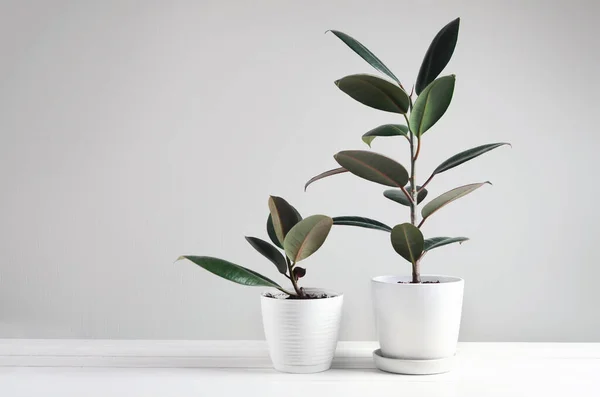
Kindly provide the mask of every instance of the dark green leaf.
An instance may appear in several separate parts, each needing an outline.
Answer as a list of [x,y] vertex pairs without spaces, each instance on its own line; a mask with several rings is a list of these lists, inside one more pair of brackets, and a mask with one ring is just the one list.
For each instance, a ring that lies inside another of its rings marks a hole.
[[423,220],[427,218],[440,209],[450,203],[472,192],[482,186],[486,184],[492,184],[489,182],[485,182],[481,183],[476,183],[462,186],[451,190],[437,197],[428,203],[423,207],[421,212],[422,214]]
[[479,146],[459,153],[453,156],[446,160],[442,163],[434,170],[433,174],[438,174],[453,168],[461,164],[479,156],[498,147],[505,145],[511,145],[508,143],[493,143]]
[[429,238],[424,241],[424,251],[428,251],[439,247],[453,243],[461,243],[470,239],[463,237],[436,237],[434,238]]
[[246,236],[245,239],[261,254],[272,262],[277,268],[280,273],[285,274],[287,273],[287,263],[284,257],[276,247],[265,241],[255,237],[250,237]]
[[407,136],[409,130],[407,126],[399,124],[387,124],[375,128],[369,131],[362,136],[362,140],[370,147],[372,142],[376,137],[403,136]]
[[451,75],[442,77],[433,81],[418,97],[413,107],[410,117],[410,127],[412,132],[419,138],[443,116],[450,104],[453,94],[455,83],[455,76]]
[[342,173],[348,172],[347,170],[342,167],[334,169],[327,171],[326,171],[310,179],[305,185],[304,190],[306,191],[307,187],[314,182],[323,178]]
[[402,165],[387,157],[370,151],[351,150],[337,153],[334,157],[339,164],[350,172],[362,178],[388,186],[398,187],[402,187],[406,185],[408,181],[408,173]]
[[409,223],[402,223],[404,224],[397,225],[392,229],[391,236],[391,242],[395,251],[405,259],[413,264],[421,257],[424,246],[424,240],[421,231],[415,226]]
[[302,219],[297,210],[281,197],[274,196],[270,196],[268,203],[274,230],[278,240],[282,244],[288,231]]
[[334,30],[330,31],[335,35],[341,40],[357,54],[377,70],[383,73],[401,85],[397,77],[385,66],[381,60],[376,56],[372,52],[359,42],[350,36],[342,32]]
[[343,225],[360,227],[384,231],[391,232],[392,228],[378,221],[371,219],[363,217],[351,216],[342,216],[338,217],[333,217],[333,225]]
[[418,95],[441,73],[451,58],[456,45],[459,30],[460,18],[457,18],[442,28],[434,38],[426,53],[420,68],[415,88]]
[[284,241],[284,248],[287,256],[294,264],[307,258],[319,249],[326,239],[333,224],[332,218],[324,215],[312,215],[297,223],[288,233]]
[[[410,201],[402,191],[398,189],[392,189],[384,191],[383,195],[387,198],[400,204],[406,206],[410,206]],[[417,204],[421,203],[426,197],[428,193],[427,189],[422,189],[417,194]],[[410,185],[406,185],[406,190],[410,192]],[[417,186],[417,190],[421,189],[422,186]]]
[[360,74],[347,76],[334,82],[340,89],[351,97],[367,106],[380,110],[390,112],[404,114],[408,111],[410,102],[408,94],[404,90],[388,81],[375,76]]
[[187,259],[199,266],[218,276],[230,281],[247,286],[259,286],[272,287],[283,291],[282,287],[273,281],[251,270],[224,260],[218,258],[203,256],[182,256],[177,260]]
[[280,241],[279,241],[275,232],[272,220],[272,216],[269,214],[266,227],[267,227],[267,232],[270,239],[278,248],[283,249],[283,247]]

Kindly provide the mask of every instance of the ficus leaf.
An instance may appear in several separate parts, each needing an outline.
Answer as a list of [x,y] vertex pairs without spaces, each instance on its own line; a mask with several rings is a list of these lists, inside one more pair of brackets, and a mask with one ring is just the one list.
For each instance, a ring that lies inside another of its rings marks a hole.
[[251,286],[260,286],[271,287],[283,290],[281,286],[266,277],[246,268],[232,263],[222,259],[205,256],[182,256],[177,260],[187,259],[208,271],[222,278],[242,285]]
[[287,274],[287,263],[284,257],[281,253],[276,247],[265,241],[255,237],[250,237],[246,236],[245,238],[251,246],[257,250],[261,254],[268,259],[277,267],[278,271],[282,274]]
[[453,94],[455,83],[455,75],[450,75],[436,79],[426,87],[416,100],[410,115],[409,125],[412,132],[419,138],[443,116],[450,104]]
[[359,41],[344,33],[336,30],[329,30],[341,40],[350,48],[363,59],[377,70],[391,78],[395,81],[401,86],[400,82],[398,79],[383,63],[380,59],[362,44]]
[[397,187],[402,187],[406,185],[409,179],[407,171],[402,165],[391,159],[382,155],[370,151],[352,150],[347,151],[342,151],[334,155],[335,160],[344,168],[350,172],[364,179],[388,186]]
[[493,143],[479,146],[466,150],[455,155],[449,158],[439,165],[433,172],[433,174],[438,174],[444,172],[457,166],[481,155],[494,149],[504,145],[511,145],[508,143]]
[[312,215],[297,223],[288,233],[284,241],[284,248],[287,256],[293,263],[297,263],[302,260],[306,259],[320,248],[326,239],[333,224],[332,218],[324,215]]
[[419,228],[409,223],[404,223],[395,226],[392,230],[390,238],[394,250],[405,259],[413,264],[415,264],[421,256],[424,248],[424,238]]
[[334,82],[338,88],[357,101],[362,103],[367,106],[380,110],[390,112],[404,114],[408,111],[410,100],[408,94],[401,88],[385,80],[378,77],[364,74],[358,74],[345,77]]
[[353,226],[384,231],[391,232],[392,228],[378,221],[371,219],[363,217],[353,216],[342,216],[338,217],[333,217],[333,225],[342,225]]
[[458,36],[460,21],[459,17],[442,28],[433,39],[425,55],[420,68],[415,88],[418,95],[441,73],[451,58],[455,48]]
[[450,203],[472,192],[482,186],[486,184],[492,184],[489,182],[483,182],[481,183],[477,183],[461,186],[444,193],[431,201],[425,205],[422,209],[421,214],[422,212],[423,221],[440,209]]
[[330,176],[335,175],[342,173],[348,172],[347,170],[342,167],[338,168],[326,171],[310,179],[305,185],[304,190],[306,191],[307,187],[311,184],[319,180]]
[[282,245],[288,231],[302,219],[302,218],[296,209],[288,203],[285,199],[275,196],[270,196],[268,203],[274,230],[278,240]]
[[268,235],[273,244],[279,248],[283,249],[283,245],[282,244],[277,237],[274,228],[271,214],[270,213],[267,220],[267,224],[266,226]]
[[[410,206],[410,202],[402,190],[395,189],[384,190],[383,194],[385,197],[402,205],[406,206]],[[419,190],[417,194],[417,204],[421,203],[427,196],[428,192],[425,188],[422,189],[421,186],[417,186],[417,190]],[[410,185],[406,185],[405,189],[410,192]]]
[[409,130],[407,126],[399,124],[387,124],[375,128],[369,131],[362,136],[362,140],[370,147],[373,140],[377,137],[402,136],[407,137]]
[[425,239],[424,244],[424,251],[429,251],[436,248],[446,245],[454,243],[461,243],[470,239],[463,237],[435,237],[433,238]]

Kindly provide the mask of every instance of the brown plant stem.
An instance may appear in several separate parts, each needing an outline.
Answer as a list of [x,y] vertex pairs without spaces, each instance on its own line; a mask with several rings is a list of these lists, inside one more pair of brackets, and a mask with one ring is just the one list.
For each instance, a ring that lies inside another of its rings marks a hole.
[[305,297],[305,294],[303,290],[298,286],[297,279],[294,275],[293,270],[293,265],[290,260],[286,256],[286,261],[288,266],[289,276],[290,274],[289,278],[297,295],[300,297]]

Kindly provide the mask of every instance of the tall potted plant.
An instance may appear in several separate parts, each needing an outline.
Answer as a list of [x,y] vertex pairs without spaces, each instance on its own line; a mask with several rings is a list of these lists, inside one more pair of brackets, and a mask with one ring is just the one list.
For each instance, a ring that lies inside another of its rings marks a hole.
[[342,311],[343,295],[335,292],[313,288],[302,288],[298,281],[306,275],[306,269],[297,265],[317,251],[325,241],[335,220],[325,215],[313,215],[303,219],[299,212],[282,197],[271,196],[268,202],[270,213],[267,222],[267,233],[273,244],[255,237],[245,237],[249,244],[276,266],[277,270],[290,282],[292,288],[284,288],[276,282],[252,270],[215,257],[185,255],[178,258],[188,260],[222,278],[242,285],[268,287],[273,290],[261,294],[262,321],[270,355],[274,368],[282,372],[299,373],[308,373],[324,371],[330,368],[336,346]]
[[435,213],[450,203],[489,183],[485,182],[473,183],[455,188],[438,196],[423,206],[419,214],[418,207],[428,194],[427,187],[436,176],[494,149],[507,144],[502,142],[483,145],[460,152],[444,161],[420,184],[417,180],[417,161],[422,150],[424,136],[442,117],[450,105],[455,85],[455,75],[439,76],[451,58],[457,41],[460,19],[455,19],[440,30],[431,43],[426,53],[413,88],[409,94],[394,74],[367,48],[347,34],[337,31],[331,32],[372,66],[391,80],[364,74],[350,75],[334,82],[339,89],[357,101],[372,108],[398,114],[404,119],[405,124],[386,124],[370,130],[361,137],[369,147],[375,138],[397,136],[408,141],[410,160],[407,168],[394,160],[371,151],[349,150],[339,152],[334,157],[340,167],[324,172],[311,179],[306,186],[322,178],[348,172],[369,181],[394,188],[383,191],[383,196],[409,209],[409,221],[395,226],[389,231],[392,248],[412,266],[411,276],[381,276],[372,279],[372,294],[379,340],[381,349],[374,352],[375,363],[379,368],[392,372],[419,374],[443,372],[450,368],[457,344],[461,316],[464,281],[459,277],[425,275],[421,273],[422,260],[429,251],[449,244],[466,242],[467,237],[437,237],[425,238],[422,231],[425,222]]

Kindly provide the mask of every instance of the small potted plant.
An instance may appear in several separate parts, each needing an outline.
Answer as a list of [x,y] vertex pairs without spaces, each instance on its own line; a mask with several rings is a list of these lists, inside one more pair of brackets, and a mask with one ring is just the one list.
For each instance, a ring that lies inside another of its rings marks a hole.
[[[281,197],[271,196],[268,202],[270,213],[267,222],[267,233],[273,244],[255,237],[245,237],[250,245],[275,265],[277,269],[291,284],[291,288],[285,288],[274,281],[254,271],[219,258],[185,255],[178,258],[188,260],[216,275],[225,279],[242,285],[268,287],[273,290],[261,294],[261,304],[263,325],[270,355],[274,368],[282,372],[301,373],[321,372],[330,368],[336,346],[342,311],[343,295],[330,291],[312,288],[302,288],[298,281],[306,275],[306,269],[297,265],[318,250],[326,239],[334,222],[333,218],[323,215],[313,215],[303,219],[296,209]],[[280,250],[284,250],[285,256]]]
[[[398,114],[404,119],[405,124],[386,124],[373,129],[362,136],[362,140],[370,146],[374,138],[397,136],[407,141],[410,153],[408,169],[394,160],[371,151],[357,150],[340,151],[334,157],[340,167],[323,173],[311,179],[307,185],[322,178],[347,172],[372,182],[391,187],[383,192],[383,196],[409,209],[410,221],[396,225],[389,231],[392,248],[412,266],[411,276],[381,276],[372,279],[372,292],[380,349],[374,352],[375,363],[381,369],[392,372],[418,374],[437,373],[449,370],[456,350],[461,316],[464,281],[459,277],[426,275],[421,275],[421,263],[427,252],[445,245],[467,241],[467,237],[424,237],[422,230],[426,220],[443,207],[490,182],[473,183],[455,188],[438,196],[423,206],[419,220],[418,206],[428,195],[427,187],[436,176],[507,143],[490,143],[466,150],[445,160],[421,183],[417,183],[417,161],[424,145],[424,136],[442,117],[450,105],[455,85],[455,74],[438,77],[452,56],[457,40],[460,20],[456,19],[444,27],[435,37],[425,55],[415,85],[409,95],[397,78],[375,55],[359,42],[348,35],[338,31],[331,32],[377,70],[392,80],[364,74],[350,75],[334,82],[339,89],[357,101],[372,108]],[[418,95],[413,103],[413,93]]]

